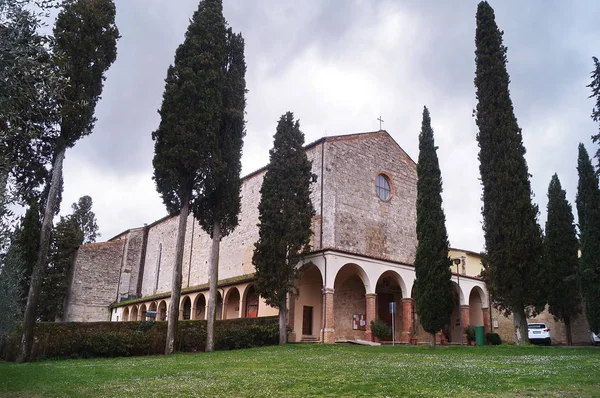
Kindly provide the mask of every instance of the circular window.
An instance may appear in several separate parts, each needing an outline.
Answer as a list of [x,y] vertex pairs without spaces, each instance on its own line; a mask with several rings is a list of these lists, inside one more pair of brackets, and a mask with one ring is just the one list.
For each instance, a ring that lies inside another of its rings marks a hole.
[[376,192],[380,199],[384,201],[386,201],[390,199],[391,194],[390,185],[388,177],[382,174],[381,174],[377,176],[376,185]]

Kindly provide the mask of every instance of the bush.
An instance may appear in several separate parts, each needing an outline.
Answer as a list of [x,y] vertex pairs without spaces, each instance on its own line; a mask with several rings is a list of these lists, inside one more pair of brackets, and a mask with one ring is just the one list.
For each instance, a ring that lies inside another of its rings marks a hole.
[[465,332],[467,340],[470,343],[475,341],[476,340],[475,331],[475,327],[471,325],[465,327]]
[[[31,360],[46,358],[77,358],[157,355],[165,353],[167,322],[143,322],[48,323],[38,323],[35,327]],[[278,317],[262,317],[215,321],[215,347],[222,350],[278,344]],[[206,338],[206,321],[179,321],[176,351],[191,352],[204,351]],[[0,348],[0,358],[13,361],[18,354],[21,326],[8,337]]]
[[384,338],[390,336],[391,332],[391,328],[383,321],[380,319],[376,319],[375,321],[371,321],[371,329],[373,336],[377,337],[378,338]]
[[487,333],[486,336],[486,340],[487,344],[492,345],[498,345],[502,344],[501,338],[500,338],[499,334],[495,333]]

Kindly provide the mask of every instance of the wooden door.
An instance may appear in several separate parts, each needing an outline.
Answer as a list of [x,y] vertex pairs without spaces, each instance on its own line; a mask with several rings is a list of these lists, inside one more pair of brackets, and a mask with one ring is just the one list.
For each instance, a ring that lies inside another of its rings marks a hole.
[[313,319],[313,307],[311,306],[304,306],[303,309],[302,335],[312,335]]

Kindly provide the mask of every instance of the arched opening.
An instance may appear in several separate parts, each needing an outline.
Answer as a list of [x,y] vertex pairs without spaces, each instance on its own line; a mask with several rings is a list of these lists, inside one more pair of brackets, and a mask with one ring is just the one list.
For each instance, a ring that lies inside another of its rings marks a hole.
[[129,320],[129,310],[126,306],[123,310],[122,317],[122,321],[124,321],[125,322]]
[[[403,295],[402,291],[403,281],[399,274],[393,271],[385,271],[380,277],[376,285],[376,311],[377,317],[386,323],[389,327],[394,329],[395,340],[397,341],[401,338],[403,317],[402,310],[402,301]],[[391,335],[387,338],[381,340],[393,340]],[[392,305],[394,306],[393,310],[394,314],[392,319]]]
[[483,326],[484,324],[483,314],[482,297],[482,292],[479,291],[482,290],[478,287],[474,287],[471,291],[469,298],[469,311],[470,325],[477,326]]
[[193,319],[196,320],[205,320],[206,302],[206,300],[204,295],[205,294],[199,293],[195,299],[194,304]]
[[157,307],[156,302],[153,302],[149,304],[149,306],[148,310],[146,314],[148,319],[151,320],[156,320],[157,318]]
[[314,341],[314,339],[321,339],[323,298],[322,293],[323,282],[320,270],[315,265],[311,264],[306,267],[302,272],[300,280],[298,284],[298,293],[294,306],[295,310],[294,315],[294,330],[296,338],[305,341]]
[[220,291],[217,291],[216,298],[216,314],[215,318],[216,320],[220,320],[222,319],[223,311],[223,298]]
[[368,283],[365,272],[358,265],[352,264],[345,264],[338,272],[335,278],[334,287],[334,300],[335,340],[354,340],[364,338],[364,334],[366,329],[366,289],[365,287]]
[[240,297],[239,290],[235,287],[233,287],[228,290],[227,295],[224,314],[224,319],[232,319],[239,318],[240,310]]
[[250,318],[254,318],[258,316],[259,297],[254,286],[255,285],[250,285],[246,290],[246,297],[244,301],[245,303],[244,313],[244,317]]
[[130,313],[130,320],[133,321],[137,321],[138,319],[137,320],[138,313],[137,306],[132,306]]
[[162,300],[158,305],[157,316],[156,320],[159,321],[166,321],[167,317],[167,308],[166,301]]
[[185,296],[183,299],[181,306],[182,310],[181,311],[181,319],[184,320],[189,320],[191,315],[191,301],[189,297],[190,296]]
[[140,307],[139,315],[140,319],[140,321],[146,321],[146,305],[144,304],[143,303]]

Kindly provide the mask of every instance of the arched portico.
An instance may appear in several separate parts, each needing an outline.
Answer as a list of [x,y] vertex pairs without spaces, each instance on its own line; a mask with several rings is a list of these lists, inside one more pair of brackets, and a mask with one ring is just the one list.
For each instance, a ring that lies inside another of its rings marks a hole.
[[[340,268],[335,278],[334,287],[335,297],[333,305],[334,314],[335,336],[335,340],[353,340],[365,338],[365,332],[370,329],[370,323],[371,319],[367,316],[366,289],[368,282],[367,276],[363,269],[357,264],[349,263]],[[374,295],[371,294],[372,307],[371,311],[374,318],[375,306]]]
[[138,309],[136,305],[133,305],[131,308],[130,314],[130,318],[128,318],[132,321],[137,321],[138,313]]
[[[401,340],[403,328],[403,306],[402,302],[403,296],[403,291],[405,291],[405,285],[400,275],[394,271],[391,270],[383,272],[377,281],[375,290],[376,296],[376,317],[380,319],[387,324],[390,328],[394,327],[395,335],[394,340],[399,341]],[[381,340],[392,340],[392,335]],[[393,319],[391,313],[392,302],[394,312]]]
[[321,331],[322,333],[323,304],[322,293],[323,279],[320,271],[314,264],[310,264],[303,269],[300,280],[297,286],[298,290],[298,294],[292,298],[293,302],[290,306],[294,308],[293,315],[290,312],[290,325],[293,331],[292,334],[295,341],[314,341],[322,338]]
[[166,321],[167,317],[167,305],[165,300],[163,300],[159,303],[157,313],[157,321]]
[[[463,307],[464,301],[464,296],[463,292],[461,288],[457,283],[453,281],[453,291],[454,295],[453,298],[454,304],[452,313],[450,317],[450,324],[448,329],[449,333],[449,341],[453,343],[461,343],[461,337],[464,341],[464,328],[469,324],[465,322],[469,319],[465,319]],[[462,330],[461,327],[461,315],[462,317]]]
[[206,300],[205,295],[201,293],[196,296],[196,297],[194,301],[193,308],[193,313],[192,315],[194,320],[205,320],[206,318]]
[[183,297],[180,307],[180,319],[183,320],[190,320],[191,318],[191,301],[190,297],[186,295],[186,296]]
[[140,306],[139,315],[139,320],[142,321],[146,321],[146,315],[147,309],[146,311],[146,306],[147,305],[143,304]]
[[129,309],[128,307],[124,307],[123,309],[122,316],[122,321],[126,322],[129,321]]
[[239,291],[236,287],[232,287],[227,290],[226,295],[223,314],[223,319],[234,319],[240,317],[240,306],[239,308],[240,300],[240,295]]
[[243,317],[249,318],[253,318],[258,317],[259,301],[259,296],[256,291],[254,284],[250,284],[245,290],[244,294],[243,305]]

